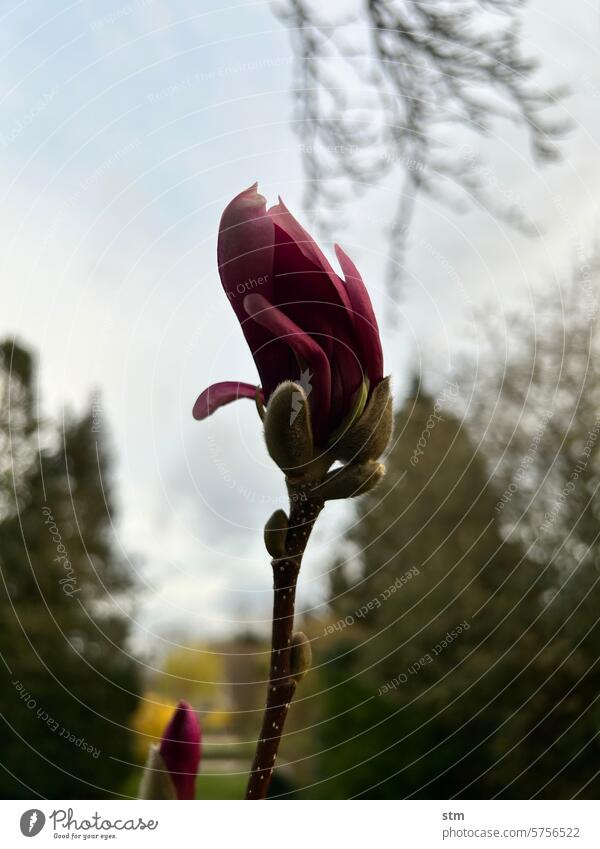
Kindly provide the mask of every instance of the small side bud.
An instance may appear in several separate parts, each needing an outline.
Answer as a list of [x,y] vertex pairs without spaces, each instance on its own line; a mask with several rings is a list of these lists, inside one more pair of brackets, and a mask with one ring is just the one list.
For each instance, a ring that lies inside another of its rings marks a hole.
[[160,753],[158,745],[152,743],[144,769],[140,786],[139,795],[139,799],[162,800],[173,800],[177,798],[175,787],[171,779],[166,765]]
[[291,644],[291,655],[290,659],[291,675],[297,683],[303,678],[312,665],[312,651],[310,642],[307,636],[302,632],[297,632],[293,634]]
[[374,389],[363,413],[353,425],[346,431],[332,448],[332,452],[340,459],[353,464],[360,464],[366,460],[378,460],[390,441],[393,425],[393,418],[392,401],[390,389],[390,378],[386,377]]
[[314,449],[309,407],[306,395],[301,386],[291,381],[286,381],[278,386],[272,395],[267,406],[264,422],[265,439],[270,456],[284,472],[296,475],[313,459]]
[[331,472],[326,476],[323,482],[316,490],[324,500],[340,499],[358,496],[373,489],[381,480],[385,473],[385,467],[376,461],[370,460],[361,464],[349,464]]
[[286,540],[288,528],[288,518],[284,510],[280,509],[272,514],[265,525],[264,532],[264,540],[267,551],[273,558],[280,558],[285,556],[286,552]]

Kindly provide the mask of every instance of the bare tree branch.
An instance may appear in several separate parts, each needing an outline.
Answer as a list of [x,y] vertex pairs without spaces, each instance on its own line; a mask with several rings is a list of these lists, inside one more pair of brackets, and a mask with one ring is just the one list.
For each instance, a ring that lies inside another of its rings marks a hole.
[[390,227],[390,256],[387,278],[392,294],[397,294],[405,242],[418,195],[425,191],[445,203],[454,204],[458,194],[528,234],[537,230],[523,209],[503,192],[494,191],[489,168],[473,148],[456,151],[451,132],[456,125],[466,126],[477,136],[489,136],[501,119],[526,128],[534,161],[548,163],[559,156],[555,141],[568,129],[566,122],[547,116],[565,90],[544,91],[531,81],[539,63],[521,51],[518,15],[526,0],[362,0],[355,14],[327,21],[310,0],[284,0],[275,11],[290,29],[296,63],[294,127],[300,138],[306,181],[304,204],[320,228],[327,234],[334,219],[339,221],[339,205],[350,189],[360,192],[391,174],[397,176],[399,197],[395,217]]

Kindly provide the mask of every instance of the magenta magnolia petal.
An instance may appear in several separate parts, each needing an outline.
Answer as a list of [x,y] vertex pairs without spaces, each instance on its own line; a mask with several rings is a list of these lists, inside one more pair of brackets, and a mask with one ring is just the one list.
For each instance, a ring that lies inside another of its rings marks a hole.
[[257,183],[234,197],[225,209],[221,218],[217,249],[217,259],[222,285],[235,312],[258,368],[263,388],[268,398],[277,385],[286,379],[285,350],[275,343],[267,346],[272,337],[263,328],[248,320],[243,307],[244,296],[259,289],[271,300],[274,283],[273,265],[274,243],[274,224],[266,212],[266,200],[257,191]]
[[[337,255],[345,276],[345,283],[338,275],[314,240],[292,215],[282,201],[268,209],[255,184],[236,196],[227,206],[220,222],[217,255],[222,285],[239,321],[258,370],[265,404],[279,384],[287,380],[302,382],[304,370],[309,369],[311,383],[308,398],[317,447],[325,447],[331,433],[337,429],[353,410],[357,395],[367,375],[369,393],[383,379],[383,357],[377,324],[367,291],[355,266],[342,250],[336,246]],[[194,416],[201,420],[219,407],[240,397],[254,397],[255,389],[252,385],[229,382],[210,387],[195,401]]]
[[[319,270],[326,275],[341,304],[347,309],[351,307],[344,285],[313,238],[300,224],[289,211],[279,196],[279,203],[269,208],[268,213],[275,223],[286,235],[290,243],[294,244],[311,263]],[[269,299],[269,295],[265,293],[265,297]],[[329,293],[323,291],[324,296]]]
[[299,358],[305,362],[311,374],[311,386],[308,394],[311,405],[315,412],[315,429],[318,430],[320,424],[328,422],[330,407],[331,375],[329,362],[322,347],[281,311],[259,294],[247,295],[244,301],[244,307],[253,320],[286,343]]
[[264,292],[267,297],[272,296],[272,268],[273,262],[274,228],[272,220],[266,213],[266,199],[257,192],[257,183],[237,195],[228,205],[221,216],[217,249],[217,260],[223,286],[240,321],[244,319],[242,304],[244,296],[257,287],[264,287]]
[[[331,369],[332,373],[332,398],[331,405],[332,409],[343,410],[341,418],[345,418],[353,407],[356,394],[360,388],[365,377],[365,370],[361,363],[361,358],[353,346],[348,345],[346,341],[340,338],[335,340],[333,349]],[[339,423],[340,416],[332,418],[330,424],[333,431]]]
[[378,326],[372,305],[367,291],[361,276],[354,264],[340,246],[336,244],[335,250],[343,272],[349,297],[351,302],[357,335],[365,361],[366,370],[373,387],[383,379],[383,355]]
[[275,231],[274,280],[275,297],[267,300],[279,307],[287,316],[318,342],[330,360],[335,342],[345,343],[351,350],[356,347],[354,324],[349,309],[342,305],[322,270],[318,270],[283,230],[276,226]]
[[[197,420],[202,420],[213,414],[216,409],[232,402],[240,398],[248,398],[255,399],[256,396],[257,386],[242,382],[229,381],[213,384],[203,391],[196,401],[193,408],[193,417]],[[261,391],[260,396],[264,403]]]
[[196,714],[188,703],[182,700],[178,704],[174,714],[163,734],[159,749],[162,758],[175,788],[178,799],[195,799],[195,782],[201,756],[201,730]]

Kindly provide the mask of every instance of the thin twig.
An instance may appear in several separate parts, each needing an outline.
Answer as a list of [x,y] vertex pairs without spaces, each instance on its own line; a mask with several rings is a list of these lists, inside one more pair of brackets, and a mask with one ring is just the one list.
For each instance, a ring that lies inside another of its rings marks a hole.
[[296,686],[296,681],[292,674],[290,661],[294,619],[296,586],[302,558],[313,526],[323,506],[322,499],[314,496],[312,484],[287,482],[290,501],[289,527],[286,539],[286,556],[272,560],[274,595],[271,654],[267,697],[261,730],[248,782],[246,794],[246,799],[266,799],[286,719]]

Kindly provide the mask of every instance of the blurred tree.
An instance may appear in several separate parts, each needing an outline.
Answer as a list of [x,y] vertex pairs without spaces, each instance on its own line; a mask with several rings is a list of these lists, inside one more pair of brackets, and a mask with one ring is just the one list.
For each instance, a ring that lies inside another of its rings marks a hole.
[[128,565],[113,543],[114,506],[110,478],[110,465],[97,408],[65,420],[61,429],[37,421],[35,364],[29,351],[7,340],[0,347],[1,442],[0,517],[0,649],[4,682],[0,690],[1,797],[96,798],[117,793],[131,767],[131,734],[128,725],[138,698],[136,664],[127,645],[133,583]]
[[600,720],[600,631],[596,603],[600,586],[600,349],[598,339],[600,292],[600,256],[581,260],[570,281],[563,281],[558,290],[535,295],[532,314],[524,305],[507,318],[512,333],[503,340],[499,326],[489,327],[486,350],[481,351],[476,371],[464,363],[460,376],[470,431],[485,452],[489,469],[496,479],[499,496],[495,509],[504,540],[518,540],[549,576],[550,586],[544,597],[547,638],[548,686],[544,701],[548,715],[544,725],[544,745],[549,751],[531,768],[546,774],[548,785],[543,792],[557,796],[585,787],[581,794],[593,797],[600,789],[593,762],[598,759],[597,727]]
[[[522,52],[518,13],[527,0],[463,0],[453,3],[442,0],[368,0],[338,5],[334,12],[309,0],[283,0],[276,7],[277,14],[289,26],[296,62],[294,89],[296,112],[294,127],[299,136],[306,179],[305,204],[326,231],[331,219],[339,221],[339,204],[349,183],[353,195],[395,174],[399,184],[396,215],[390,231],[391,247],[387,281],[393,292],[400,276],[399,264],[417,196],[421,191],[450,204],[465,197],[530,234],[534,226],[512,197],[498,197],[497,183],[480,154],[481,138],[492,134],[499,120],[524,126],[536,161],[549,161],[558,156],[554,141],[566,128],[565,122],[547,117],[547,111],[562,94],[562,90],[543,91],[531,82],[538,63]],[[456,135],[457,125],[471,132],[470,138]]]
[[152,687],[155,691],[175,701],[183,697],[204,713],[210,710],[222,709],[228,705],[229,698],[223,657],[214,647],[200,643],[188,646],[180,645],[170,650],[165,657],[158,672],[152,676]]
[[249,632],[242,632],[222,647],[227,679],[230,683],[231,703],[230,725],[243,740],[255,741],[260,729],[264,707],[264,698],[265,688],[268,681],[270,645],[262,635],[258,636]]
[[[486,456],[453,409],[456,389],[447,386],[436,400],[416,387],[397,416],[395,442],[387,461],[388,472],[382,487],[360,500],[349,536],[356,553],[337,567],[332,582],[332,617],[314,644],[316,673],[308,705],[314,703],[314,739],[301,777],[307,794],[325,797],[488,797],[570,796],[589,782],[582,795],[598,794],[596,737],[598,721],[595,701],[600,681],[596,667],[578,639],[583,623],[572,607],[573,628],[565,628],[565,609],[549,603],[561,580],[558,571],[532,556],[520,538],[506,537],[495,509],[499,498],[496,482],[489,474]],[[597,657],[599,646],[596,634],[589,633]]]

